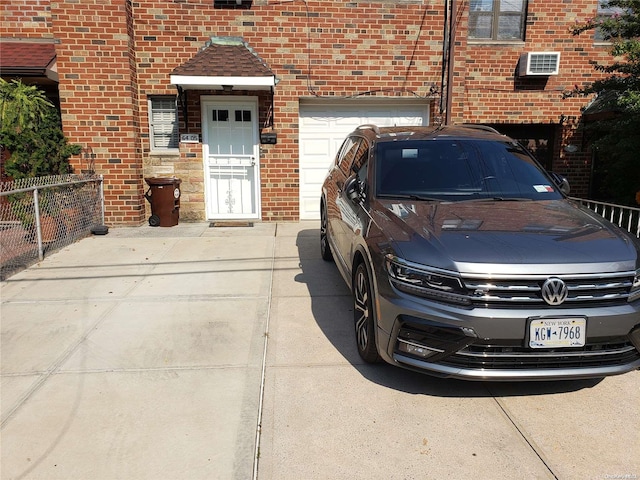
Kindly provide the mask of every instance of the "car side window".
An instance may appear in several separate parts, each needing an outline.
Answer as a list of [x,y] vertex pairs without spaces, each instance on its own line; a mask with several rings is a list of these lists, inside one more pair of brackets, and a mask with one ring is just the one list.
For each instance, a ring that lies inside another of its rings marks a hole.
[[357,173],[360,182],[364,183],[367,179],[368,162],[369,152],[369,143],[367,140],[363,139],[360,144],[356,153],[355,158],[353,164],[352,171]]
[[369,143],[366,139],[362,139],[355,154],[352,168],[350,169],[354,172],[359,171],[362,166],[366,161],[368,156],[369,148]]
[[357,137],[349,137],[345,142],[341,150],[340,156],[338,160],[338,166],[342,173],[347,177],[350,175],[350,170],[354,159],[358,151],[361,139]]

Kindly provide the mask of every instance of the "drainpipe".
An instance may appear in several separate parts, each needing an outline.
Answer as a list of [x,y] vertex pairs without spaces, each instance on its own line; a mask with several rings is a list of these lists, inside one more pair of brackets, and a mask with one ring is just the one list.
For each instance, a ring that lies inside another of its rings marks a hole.
[[457,11],[456,0],[451,0],[449,24],[448,46],[447,85],[446,102],[445,121],[445,125],[450,125],[451,123],[452,97],[453,81],[454,54],[456,26],[456,15]]
[[187,106],[186,90],[182,89],[181,85],[175,85],[178,93],[178,101],[181,108],[182,113],[185,124],[185,128],[187,133],[189,133],[189,123],[187,115],[188,115]]
[[441,75],[440,98],[439,114],[442,121],[446,106],[446,100],[447,96],[446,89],[447,82],[446,77],[448,62],[448,41],[449,43],[448,27],[449,0],[445,0],[443,24],[443,38],[442,61]]

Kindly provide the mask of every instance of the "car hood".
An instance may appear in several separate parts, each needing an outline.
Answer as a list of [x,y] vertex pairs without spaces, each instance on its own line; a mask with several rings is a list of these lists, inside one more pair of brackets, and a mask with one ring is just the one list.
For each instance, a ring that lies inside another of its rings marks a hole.
[[[593,212],[569,200],[548,201],[478,201],[456,202],[381,202],[372,217],[388,235],[397,254],[410,261],[442,268],[461,271],[478,270],[471,265],[481,264],[498,266],[491,271],[508,271],[512,273],[524,265],[544,265],[577,264],[590,265],[602,272],[638,268],[640,252],[640,242],[613,226]],[[519,273],[535,273],[520,268]]]

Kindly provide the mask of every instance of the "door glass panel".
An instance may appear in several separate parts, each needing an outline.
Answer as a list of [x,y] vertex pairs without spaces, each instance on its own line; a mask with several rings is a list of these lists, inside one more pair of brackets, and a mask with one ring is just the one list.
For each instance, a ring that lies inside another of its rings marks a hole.
[[235,110],[235,121],[238,122],[251,122],[251,111],[249,110]]
[[242,215],[252,214],[256,212],[255,192],[255,171],[253,167],[231,166],[216,166],[210,168],[210,189],[209,210],[211,215],[227,215],[231,214]]
[[252,116],[250,110],[233,110],[231,118],[229,109],[213,109],[212,118],[213,118],[208,127],[209,149],[210,155],[239,156],[250,156],[254,154],[254,127],[251,121]]
[[229,120],[229,111],[227,110],[215,110],[215,108],[212,112],[212,120],[215,121],[225,122]]

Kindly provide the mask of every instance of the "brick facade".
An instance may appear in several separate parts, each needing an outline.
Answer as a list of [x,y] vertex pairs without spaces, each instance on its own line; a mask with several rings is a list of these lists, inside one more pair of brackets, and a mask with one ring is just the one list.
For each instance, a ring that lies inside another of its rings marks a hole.
[[[56,42],[60,96],[64,130],[71,141],[82,145],[85,153],[75,160],[76,170],[91,167],[105,176],[105,195],[108,224],[141,224],[149,213],[144,197],[146,176],[174,175],[182,179],[181,220],[205,220],[202,148],[200,144],[181,144],[177,155],[152,155],[149,147],[148,97],[152,95],[176,95],[176,88],[168,82],[171,71],[193,57],[211,36],[240,36],[255,50],[279,79],[272,98],[268,92],[248,92],[259,97],[260,125],[278,132],[278,144],[261,146],[262,220],[269,221],[291,221],[299,218],[299,188],[298,111],[301,98],[340,98],[345,96],[431,98],[433,115],[437,117],[441,76],[444,0],[355,1],[243,1],[243,8],[214,8],[214,0],[139,0],[18,0],[3,3],[2,41],[25,39]],[[572,38],[568,28],[578,20],[595,15],[597,0],[574,0],[567,2],[529,0],[525,42],[480,42],[467,40],[468,2],[457,1],[460,8],[456,37],[452,121],[500,125],[547,124],[554,133],[551,167],[569,176],[575,194],[587,194],[591,155],[585,147],[569,154],[561,148],[568,143],[582,145],[579,116],[586,99],[562,99],[562,92],[595,80],[597,74],[588,61],[608,59],[607,45],[597,45],[589,34]],[[515,74],[522,51],[561,51],[560,75],[540,79],[520,78]],[[220,91],[188,91],[186,95],[188,118],[181,117],[181,132],[200,133],[200,95],[227,94]]]

